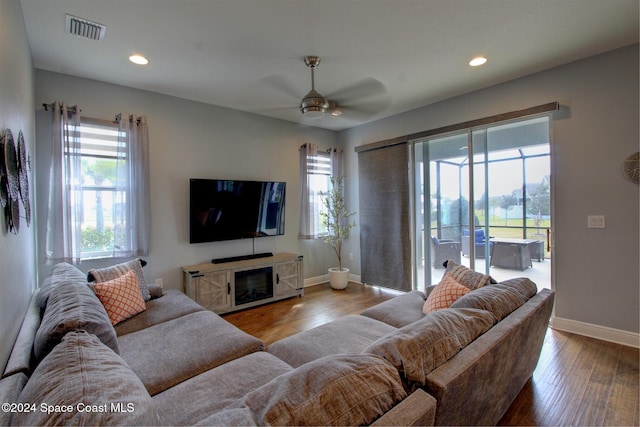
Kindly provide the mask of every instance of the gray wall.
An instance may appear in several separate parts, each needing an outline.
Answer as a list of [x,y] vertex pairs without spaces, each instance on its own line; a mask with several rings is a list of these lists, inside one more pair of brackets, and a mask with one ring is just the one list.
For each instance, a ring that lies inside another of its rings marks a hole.
[[[625,158],[639,149],[638,66],[638,44],[444,101],[393,117],[341,132],[340,137],[346,153],[345,163],[348,177],[348,202],[354,211],[358,205],[358,168],[355,147],[369,143],[555,101],[569,108],[568,113],[559,115],[552,123],[552,162],[555,236],[554,263],[556,299],[555,317],[637,333],[639,329],[639,186],[623,178],[622,165]],[[590,213],[606,215],[606,229],[587,229],[587,217]],[[359,259],[359,238],[357,229],[344,250]],[[359,274],[360,264],[356,260],[350,266],[355,274]]]
[[[33,68],[24,25],[21,6],[19,0],[1,0],[0,5],[0,131],[9,128],[17,139],[18,133],[22,129],[29,151],[33,156],[34,146],[33,89]],[[35,285],[35,263],[34,259],[35,243],[35,225],[27,227],[24,218],[24,211],[21,210],[23,219],[19,234],[6,233],[4,214],[0,220],[0,270],[2,274],[0,282],[0,371],[4,370],[5,365],[30,297]],[[32,172],[29,179],[33,185],[34,177]]]
[[[313,142],[325,148],[337,145],[337,136],[335,132],[300,126],[292,123],[159,94],[41,70],[35,70],[35,92],[36,108],[42,109],[41,104],[57,100],[79,105],[83,116],[111,120],[117,112],[146,114],[149,121],[151,198],[151,235],[149,263],[145,268],[145,278],[152,282],[157,278],[163,278],[165,288],[179,289],[181,285],[181,266],[209,261],[214,258],[253,253],[253,239],[211,243],[189,244],[188,213],[189,206],[188,191],[189,178],[219,178],[287,181],[285,236],[255,239],[255,252],[292,252],[304,255],[304,277],[324,276],[333,262],[330,248],[319,241],[302,241],[298,239],[299,217],[299,146],[306,142]],[[39,180],[42,187],[38,211],[39,242],[44,242],[44,227],[46,215],[46,180]],[[42,244],[38,251],[41,278],[51,268],[44,264]],[[97,265],[112,264],[111,259],[101,262],[86,262],[79,266],[85,271]],[[39,174],[46,176],[47,170],[39,170]]]
[[[190,177],[222,177],[283,180],[287,182],[286,236],[257,240],[255,251],[296,252],[305,256],[305,278],[323,275],[334,262],[330,249],[320,242],[302,242],[297,239],[299,195],[298,146],[311,141],[325,148],[339,143],[345,147],[348,203],[357,211],[358,197],[356,146],[441,126],[555,101],[569,107],[569,114],[553,122],[553,158],[556,246],[554,250],[554,271],[557,296],[555,316],[637,333],[639,306],[639,187],[622,178],[621,165],[625,157],[638,150],[638,46],[633,46],[455,98],[340,133],[300,127],[290,123],[147,92],[43,71],[34,73],[19,0],[1,0],[0,5],[0,127],[23,131],[35,166],[30,180],[46,186],[47,171],[37,169],[34,112],[44,102],[59,100],[80,105],[85,116],[109,119],[120,110],[148,116],[151,129],[151,165],[152,243],[146,274],[151,281],[162,276],[168,288],[180,288],[180,266],[253,251],[251,240],[190,245],[188,241],[188,207],[187,182]],[[48,268],[36,254],[36,228],[42,237],[44,216],[41,202],[33,224],[14,235],[0,230],[0,367],[4,365],[36,281],[36,273],[47,274]],[[354,274],[360,275],[358,228],[345,246],[345,254],[354,253],[354,260],[346,262]],[[606,214],[606,230],[586,230],[586,215]],[[85,270],[93,265],[83,264]]]

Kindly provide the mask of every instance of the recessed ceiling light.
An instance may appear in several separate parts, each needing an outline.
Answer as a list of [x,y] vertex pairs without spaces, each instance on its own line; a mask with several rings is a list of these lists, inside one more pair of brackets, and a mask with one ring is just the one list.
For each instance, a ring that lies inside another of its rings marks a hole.
[[134,55],[131,55],[129,58],[130,61],[136,64],[141,65],[145,65],[149,63],[148,59],[141,55],[136,55],[138,54]]
[[469,63],[470,66],[479,66],[484,64],[487,62],[487,58],[480,56],[473,58]]

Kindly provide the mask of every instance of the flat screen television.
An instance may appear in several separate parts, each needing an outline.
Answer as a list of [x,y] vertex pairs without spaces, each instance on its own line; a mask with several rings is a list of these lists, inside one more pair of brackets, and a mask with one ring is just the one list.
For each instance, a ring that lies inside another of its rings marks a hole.
[[190,243],[196,243],[262,237],[283,235],[285,228],[285,204],[286,182],[207,179],[190,179]]

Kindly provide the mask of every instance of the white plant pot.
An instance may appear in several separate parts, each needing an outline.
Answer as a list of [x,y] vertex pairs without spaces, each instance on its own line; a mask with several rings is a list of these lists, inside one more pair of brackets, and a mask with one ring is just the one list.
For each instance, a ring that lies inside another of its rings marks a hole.
[[348,284],[349,278],[349,269],[345,268],[340,270],[337,267],[333,268],[329,268],[329,281],[332,288],[337,290],[341,290],[346,288]]

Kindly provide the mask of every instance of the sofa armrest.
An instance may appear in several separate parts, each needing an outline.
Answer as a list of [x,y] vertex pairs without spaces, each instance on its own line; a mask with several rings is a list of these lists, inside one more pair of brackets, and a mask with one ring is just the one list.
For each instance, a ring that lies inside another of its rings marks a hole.
[[41,317],[40,308],[37,303],[37,298],[38,290],[32,296],[20,329],[13,346],[12,351],[8,360],[2,377],[6,377],[17,373],[22,372],[29,376],[35,366],[35,361],[33,355],[33,346],[36,334],[41,321]]
[[[427,375],[426,391],[438,401],[435,421],[437,425],[495,425],[500,419],[531,376],[538,361],[552,310],[555,293],[548,289],[542,289],[540,292],[454,356]],[[484,385],[479,388],[472,385],[480,382]]]
[[436,399],[421,389],[418,389],[370,425],[377,426],[433,426],[435,421]]

